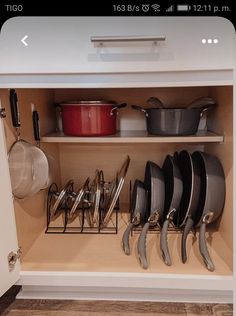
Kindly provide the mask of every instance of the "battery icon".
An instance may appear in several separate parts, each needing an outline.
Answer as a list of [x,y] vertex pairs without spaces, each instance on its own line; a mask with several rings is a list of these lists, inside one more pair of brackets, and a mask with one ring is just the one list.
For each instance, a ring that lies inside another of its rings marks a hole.
[[180,11],[185,12],[190,10],[190,6],[187,4],[181,4],[177,5],[177,11]]

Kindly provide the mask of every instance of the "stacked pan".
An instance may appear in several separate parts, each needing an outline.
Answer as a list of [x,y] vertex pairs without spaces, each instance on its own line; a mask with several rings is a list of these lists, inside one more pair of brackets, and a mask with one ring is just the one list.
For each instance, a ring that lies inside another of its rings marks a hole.
[[210,256],[208,249],[205,235],[207,225],[213,222],[219,218],[223,210],[225,201],[225,178],[223,169],[221,163],[218,158],[213,155],[204,152],[198,151],[191,153],[183,149],[181,152],[166,156],[162,168],[153,162],[149,161],[146,164],[144,181],[136,180],[133,187],[131,203],[131,221],[123,235],[122,243],[123,249],[126,255],[130,255],[129,236],[134,226],[142,227],[137,244],[138,259],[142,268],[147,269],[148,265],[146,246],[146,236],[150,228],[160,230],[160,247],[162,256],[166,265],[172,265],[172,260],[168,245],[168,233],[171,229],[182,231],[181,250],[182,263],[187,262],[187,258],[186,243],[188,235],[191,230],[199,228],[199,250],[208,271],[215,271],[215,266]]

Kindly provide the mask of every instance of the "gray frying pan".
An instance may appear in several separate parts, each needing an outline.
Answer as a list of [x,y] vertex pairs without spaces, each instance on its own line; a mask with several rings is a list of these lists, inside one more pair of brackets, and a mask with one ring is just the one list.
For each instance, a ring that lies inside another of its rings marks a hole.
[[138,225],[142,223],[145,217],[146,207],[146,190],[143,182],[140,182],[142,181],[136,179],[134,185],[132,194],[131,205],[132,219],[130,223],[127,227],[123,235],[122,242],[122,247],[126,255],[130,255],[130,250],[129,239],[130,233],[133,227]]
[[199,166],[197,163],[195,157],[194,159],[188,151],[184,150],[179,153],[180,154],[175,153],[175,158],[178,164],[181,173],[183,184],[183,192],[182,197],[180,203],[179,211],[177,221],[174,223],[176,227],[184,227],[181,243],[181,254],[183,264],[187,261],[186,245],[187,237],[194,224],[195,219],[199,201],[201,186]]
[[148,264],[146,252],[146,237],[149,227],[154,227],[159,224],[164,210],[165,190],[164,176],[162,171],[160,167],[153,162],[148,161],[146,165],[145,172],[145,185],[147,190],[148,200],[148,208],[147,208],[149,216],[141,232],[139,237],[137,246],[138,252],[138,257],[142,268],[147,270]]
[[199,166],[201,182],[201,190],[197,212],[198,216],[196,219],[196,226],[199,227],[200,225],[199,240],[199,248],[205,264],[209,271],[214,271],[215,267],[213,262],[208,251],[205,234],[207,224],[211,223],[218,219],[222,212],[224,207],[226,190],[225,179],[223,168],[218,158],[214,156],[200,151],[197,151],[192,154],[192,156],[196,161]]
[[167,155],[163,165],[162,169],[164,173],[165,183],[165,208],[164,206],[166,217],[161,231],[160,242],[160,247],[162,251],[162,255],[165,263],[169,266],[172,264],[168,246],[167,238],[167,234],[170,222],[174,222],[175,216],[177,219],[181,199],[183,191],[183,184],[181,174],[177,164],[172,156]]

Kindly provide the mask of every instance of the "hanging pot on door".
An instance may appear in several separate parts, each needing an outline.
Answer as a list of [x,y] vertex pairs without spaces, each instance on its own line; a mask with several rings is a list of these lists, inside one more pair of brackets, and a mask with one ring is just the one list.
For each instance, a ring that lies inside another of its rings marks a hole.
[[63,131],[66,135],[77,136],[98,136],[111,135],[116,133],[116,123],[117,109],[124,107],[126,107],[127,103],[117,104],[112,101],[72,101],[66,102],[60,104],[62,111],[62,121]]

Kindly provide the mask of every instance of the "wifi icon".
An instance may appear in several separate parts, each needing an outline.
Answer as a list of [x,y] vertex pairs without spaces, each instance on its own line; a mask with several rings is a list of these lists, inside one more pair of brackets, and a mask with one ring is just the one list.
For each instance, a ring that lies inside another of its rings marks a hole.
[[154,4],[150,6],[152,7],[151,8],[156,12],[160,12],[160,5],[158,4]]

